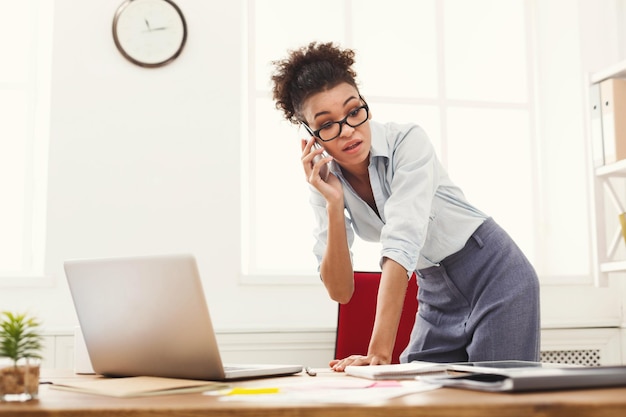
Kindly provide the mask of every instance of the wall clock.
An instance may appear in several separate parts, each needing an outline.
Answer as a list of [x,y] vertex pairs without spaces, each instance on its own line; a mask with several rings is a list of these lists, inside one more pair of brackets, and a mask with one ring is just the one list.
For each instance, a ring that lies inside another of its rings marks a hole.
[[131,62],[142,67],[158,67],[168,64],[178,57],[182,51],[187,37],[187,27],[183,14],[177,5],[171,0],[125,0],[118,8],[114,16],[112,30],[115,44],[123,56]]

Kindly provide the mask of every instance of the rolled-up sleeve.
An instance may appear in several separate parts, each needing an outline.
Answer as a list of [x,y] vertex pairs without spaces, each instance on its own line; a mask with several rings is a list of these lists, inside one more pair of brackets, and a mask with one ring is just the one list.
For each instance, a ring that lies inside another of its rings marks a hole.
[[390,144],[391,157],[384,178],[379,178],[390,185],[390,194],[386,202],[382,213],[385,223],[382,229],[380,238],[382,246],[381,256],[392,259],[402,265],[410,275],[416,268],[421,250],[426,240],[434,195],[439,185],[438,161],[433,147],[425,132],[419,126],[414,126],[405,131],[390,132],[390,136],[396,138]]

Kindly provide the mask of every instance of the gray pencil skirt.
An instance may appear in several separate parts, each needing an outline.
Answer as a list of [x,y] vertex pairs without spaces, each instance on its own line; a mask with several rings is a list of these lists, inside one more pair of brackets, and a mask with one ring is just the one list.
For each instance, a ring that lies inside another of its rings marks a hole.
[[417,360],[439,362],[502,360],[539,360],[540,329],[539,284],[536,272],[525,256],[511,238],[494,220],[489,218],[475,231],[462,250],[445,258],[439,265],[418,271],[418,311],[409,344],[401,356],[401,363]]

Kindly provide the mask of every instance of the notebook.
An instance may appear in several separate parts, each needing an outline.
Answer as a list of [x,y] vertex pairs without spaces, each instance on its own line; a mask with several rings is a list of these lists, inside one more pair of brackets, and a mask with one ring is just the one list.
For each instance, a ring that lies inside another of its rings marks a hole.
[[148,376],[219,381],[248,378],[291,375],[302,371],[302,366],[295,364],[223,364],[221,358],[195,258],[191,255],[162,255],[154,256],[77,260],[69,260],[64,263],[65,273],[93,369],[98,374],[115,377],[130,376]]
[[449,364],[416,361],[407,363],[369,366],[356,366],[352,365],[345,368],[345,372],[347,375],[375,380],[390,380],[413,379],[421,375],[434,374],[445,374],[449,368]]
[[497,361],[493,362],[474,362],[454,364],[450,365],[451,375],[430,375],[420,376],[420,380],[443,386],[495,392],[514,392],[588,388],[618,386],[626,386],[626,366],[575,366],[559,364],[549,364],[537,362],[511,361]]

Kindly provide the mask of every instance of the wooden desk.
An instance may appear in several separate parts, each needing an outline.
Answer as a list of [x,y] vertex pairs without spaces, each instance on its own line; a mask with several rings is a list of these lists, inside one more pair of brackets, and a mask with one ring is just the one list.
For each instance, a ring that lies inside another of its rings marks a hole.
[[[122,399],[54,390],[47,385],[41,385],[39,400],[26,403],[0,403],[0,415],[15,417],[40,417],[80,416],[91,417],[114,416],[123,417],[165,416],[260,417],[358,417],[381,416],[388,417],[399,416],[472,417],[496,416],[511,417],[515,416],[604,417],[624,417],[626,413],[626,387],[606,389],[578,390],[536,393],[513,394],[485,393],[447,388],[400,397],[377,405],[349,405],[316,403],[302,404],[256,404],[244,402],[220,402],[217,398],[200,394],[186,394]],[[237,383],[241,386],[271,386],[272,379]],[[283,384],[287,378],[295,383],[312,378],[306,375],[298,375],[279,379]],[[48,380],[61,382],[75,376],[65,375],[42,377]],[[342,374],[331,375],[321,374],[314,378],[351,378]]]

